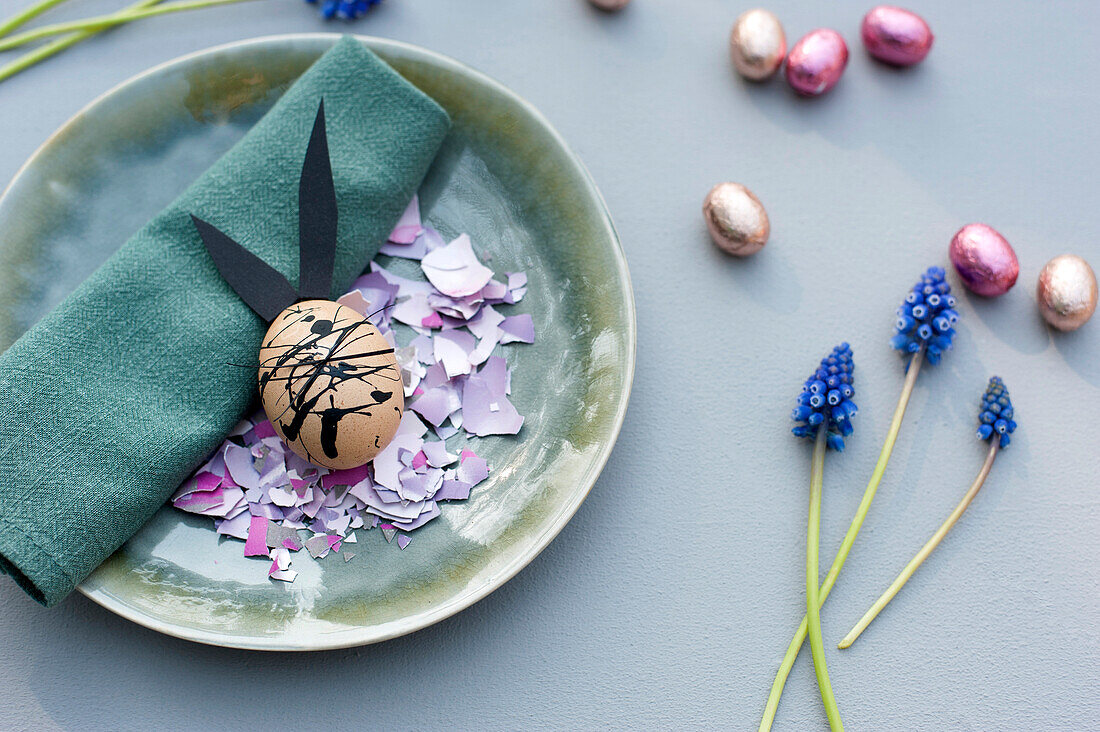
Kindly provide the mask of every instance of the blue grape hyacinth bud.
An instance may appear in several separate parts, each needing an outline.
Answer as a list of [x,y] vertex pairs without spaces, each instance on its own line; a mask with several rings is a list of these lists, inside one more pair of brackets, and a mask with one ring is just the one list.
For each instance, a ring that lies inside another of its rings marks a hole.
[[1008,390],[1000,377],[992,376],[982,399],[977,435],[980,439],[988,441],[995,437],[999,438],[999,448],[1005,448],[1011,443],[1010,435],[1016,430],[1017,424],[1014,420],[1014,411]]
[[853,434],[851,419],[858,411],[854,401],[854,365],[851,348],[848,343],[842,343],[821,361],[820,365],[806,381],[798,398],[798,404],[792,413],[792,419],[797,423],[791,432],[797,436],[815,439],[820,427],[828,431],[827,439],[828,447],[841,452],[845,447],[843,437]]
[[347,20],[354,20],[366,14],[372,6],[379,4],[382,0],[304,0],[310,4],[319,4],[322,17],[328,19],[336,17]]
[[893,347],[906,354],[916,353],[923,345],[925,355],[930,363],[937,364],[945,351],[951,348],[955,332],[954,327],[959,317],[955,309],[956,301],[945,278],[945,269],[938,267],[930,267],[907,295],[897,312],[896,333],[890,342]]

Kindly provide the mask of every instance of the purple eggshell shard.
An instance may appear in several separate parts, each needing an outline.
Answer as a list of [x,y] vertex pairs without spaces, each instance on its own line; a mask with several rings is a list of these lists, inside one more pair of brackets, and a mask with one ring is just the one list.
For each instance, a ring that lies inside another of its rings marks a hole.
[[[268,572],[271,579],[287,582],[294,582],[298,574],[297,570],[280,570],[275,568]],[[273,567],[276,567],[275,563],[273,561]]]
[[418,196],[414,195],[408,206],[387,240],[396,244],[412,244],[422,231],[418,200]]
[[372,311],[371,303],[366,299],[360,291],[356,290],[352,291],[343,295],[337,299],[337,303],[353,310],[366,318]]
[[276,487],[271,489],[267,492],[272,503],[281,507],[289,507],[294,506],[297,501],[298,497],[294,491],[283,488]]
[[503,330],[505,335],[501,338],[500,343],[503,344],[518,342],[529,344],[534,343],[535,336],[533,320],[531,314],[521,314],[504,318],[499,327]]
[[424,443],[422,451],[429,465],[436,468],[443,467],[454,463],[459,457],[447,452],[446,445],[443,441],[433,441]]
[[491,435],[510,435],[518,433],[523,423],[524,419],[507,398],[503,390],[495,389],[490,381],[478,374],[469,376],[463,392],[463,411],[464,427],[467,431],[480,437]]
[[486,381],[492,391],[499,393],[510,394],[511,390],[510,374],[506,362],[503,358],[494,356],[488,359],[485,364],[478,373],[478,376]]
[[861,26],[861,38],[869,54],[880,61],[897,66],[910,66],[921,62],[930,52],[934,38],[932,31],[928,25],[919,15],[899,7],[882,5],[871,9],[864,17]]
[[484,305],[476,316],[470,319],[466,324],[468,330],[479,339],[491,338],[496,332],[497,327],[505,320],[505,316],[500,313],[490,305]]
[[330,547],[327,535],[322,534],[312,536],[312,537],[306,540],[305,545],[306,549],[314,559],[318,558],[329,551]]
[[453,387],[447,384],[426,391],[415,400],[409,407],[427,421],[434,427],[438,427],[455,411],[461,407],[461,400]]
[[237,486],[244,488],[258,488],[260,483],[260,476],[255,468],[253,458],[249,449],[231,443],[226,445],[224,452],[224,460],[229,474]]
[[335,470],[323,476],[321,482],[322,487],[327,489],[337,485],[354,485],[361,482],[369,476],[369,464],[354,468],[341,470]]
[[283,547],[296,551],[300,549],[300,543],[296,529],[284,526],[269,520],[266,535],[266,542],[267,546],[272,548]]
[[471,368],[470,353],[475,348],[476,344],[474,337],[468,333],[456,330],[450,330],[435,334],[433,338],[434,346],[434,355],[437,361],[442,364],[448,378],[468,374]]
[[488,462],[474,454],[465,452],[462,460],[456,472],[456,476],[459,481],[465,483],[475,486],[487,478],[489,474]]
[[441,510],[435,501],[425,502],[423,509],[419,516],[407,522],[397,522],[400,529],[404,531],[412,531],[435,519],[441,514]]
[[482,289],[492,278],[492,271],[480,263],[473,251],[469,237],[463,233],[449,244],[426,255],[421,262],[421,266],[430,283],[443,294],[452,297],[459,298],[472,295]]
[[267,526],[268,522],[266,518],[259,516],[253,515],[250,520],[250,525],[247,538],[244,549],[244,556],[267,556],[269,552],[266,541]]
[[459,480],[451,479],[445,479],[440,489],[435,496],[436,500],[467,500],[471,491],[472,485]]
[[436,311],[432,308],[428,301],[428,295],[424,293],[411,293],[408,298],[401,301],[389,311],[392,318],[411,327],[424,329],[424,320],[428,320],[437,315]]
[[233,518],[224,520],[217,522],[216,527],[217,533],[243,540],[247,540],[249,530],[252,516],[246,512],[242,512]]

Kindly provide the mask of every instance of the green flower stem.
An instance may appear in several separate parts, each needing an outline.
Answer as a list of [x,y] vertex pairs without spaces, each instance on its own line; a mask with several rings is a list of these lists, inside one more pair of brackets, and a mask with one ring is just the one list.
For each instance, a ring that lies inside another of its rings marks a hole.
[[89,30],[100,30],[136,20],[177,12],[242,2],[248,0],[187,0],[158,6],[138,9],[127,9],[116,13],[44,26],[0,40],[0,51],[11,49],[39,39],[61,34]]
[[999,441],[994,434],[987,456],[979,473],[962,500],[946,520],[908,564],[886,591],[878,599],[842,641],[837,646],[841,649],[847,649],[893,598],[923,562],[939,544],[962,515],[973,500],[986,480],[998,453]]
[[823,424],[818,430],[813,453],[810,487],[810,499],[807,535],[806,570],[806,588],[808,632],[816,677],[830,727],[833,732],[842,732],[843,728],[826,667],[820,619],[819,576],[820,517],[827,430]]
[[0,24],[0,36],[7,35],[17,28],[25,24],[34,18],[66,0],[39,0],[39,1],[8,19]]
[[[0,67],[0,82],[62,51],[99,33],[103,29],[95,29],[76,32],[55,40],[31,51]],[[162,0],[142,0],[125,10],[133,10],[147,8],[157,4]]]
[[[861,528],[890,458],[913,389],[923,360],[924,353],[923,348],[911,357],[902,391],[892,419],[891,424],[874,470],[855,515],[820,589],[819,600],[823,604],[831,590]],[[773,682],[759,730],[765,732],[771,728],[786,681],[807,635],[807,619],[804,617],[790,644]]]

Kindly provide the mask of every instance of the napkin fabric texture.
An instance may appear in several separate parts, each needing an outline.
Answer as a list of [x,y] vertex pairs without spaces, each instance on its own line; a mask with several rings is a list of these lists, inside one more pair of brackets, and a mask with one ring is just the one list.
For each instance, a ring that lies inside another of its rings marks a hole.
[[339,210],[338,245],[332,296],[345,291],[374,255],[421,183],[450,126],[442,109],[354,39],[344,37],[294,84],[261,121],[177,200],[142,229],[59,306],[0,356],[0,566],[37,600],[48,606],[58,602],[134,534],[248,411],[257,393],[255,362],[266,326],[220,277],[189,218],[192,213],[216,226],[296,282],[298,265],[298,182],[312,126],[322,97]]

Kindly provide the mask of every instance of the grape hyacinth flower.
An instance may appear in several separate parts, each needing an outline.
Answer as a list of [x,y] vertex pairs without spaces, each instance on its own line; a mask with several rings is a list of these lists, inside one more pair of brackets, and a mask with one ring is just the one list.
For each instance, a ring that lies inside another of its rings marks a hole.
[[1000,448],[1006,448],[1011,441],[1010,436],[1015,430],[1017,425],[1013,419],[1014,411],[1008,391],[1000,377],[994,376],[990,380],[982,400],[982,410],[979,416],[979,426],[977,432],[979,439],[989,441],[994,435],[998,436],[997,442]]
[[320,10],[322,17],[326,19],[339,18],[346,20],[355,20],[364,15],[375,5],[379,4],[382,0],[304,0],[310,4],[320,4]]
[[923,562],[939,544],[974,499],[988,476],[999,450],[1009,446],[1011,433],[1015,431],[1014,411],[1009,394],[1002,380],[995,375],[990,380],[982,400],[977,437],[990,443],[985,460],[976,478],[961,501],[950,515],[893,582],[840,643],[837,647],[847,649],[894,597]]
[[820,516],[825,453],[828,447],[838,451],[844,448],[843,437],[852,434],[851,418],[858,411],[851,399],[854,395],[852,350],[846,342],[834,348],[805,382],[792,418],[797,424],[792,430],[794,435],[814,440],[810,488],[810,502],[807,534],[806,589],[808,632],[814,666],[819,688],[831,729],[835,731],[843,729],[827,670],[820,622],[819,571]]
[[823,360],[817,370],[806,381],[798,400],[798,405],[792,413],[792,419],[798,423],[791,431],[797,436],[814,440],[819,426],[824,425],[828,447],[841,452],[844,448],[843,437],[852,434],[851,418],[859,410],[851,400],[854,395],[853,380],[854,367],[851,348],[846,342],[835,348],[831,354]]
[[943,353],[951,348],[955,333],[954,326],[958,320],[958,314],[954,309],[956,302],[950,291],[950,286],[945,280],[945,269],[938,267],[930,267],[908,294],[897,312],[898,318],[895,328],[896,333],[890,343],[894,348],[907,354],[915,354],[922,350],[931,364],[938,364]]
[[[903,387],[875,467],[853,519],[820,588],[819,602],[823,603],[833,587],[862,526],[886,469],[922,364],[926,359],[932,364],[938,364],[944,353],[950,349],[955,333],[954,327],[959,317],[954,308],[955,300],[945,279],[945,269],[930,266],[907,294],[898,311],[891,345],[908,356]],[[774,679],[759,729],[764,732],[771,728],[786,681],[808,633],[808,615],[803,619],[790,644]]]

